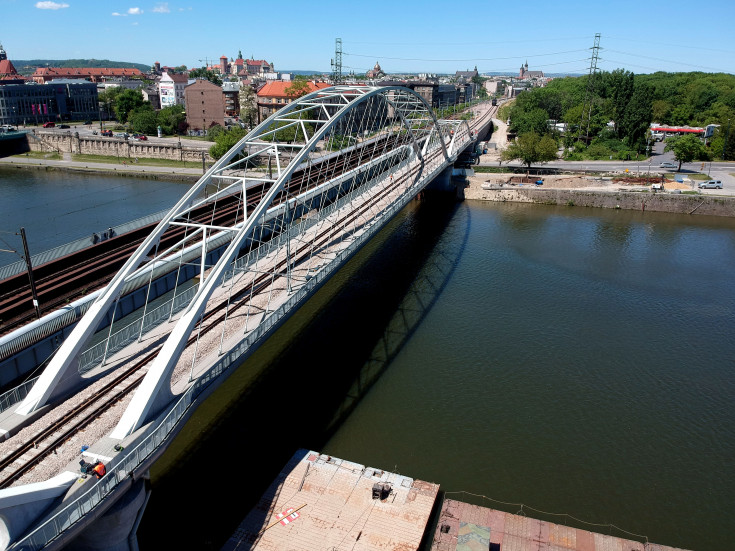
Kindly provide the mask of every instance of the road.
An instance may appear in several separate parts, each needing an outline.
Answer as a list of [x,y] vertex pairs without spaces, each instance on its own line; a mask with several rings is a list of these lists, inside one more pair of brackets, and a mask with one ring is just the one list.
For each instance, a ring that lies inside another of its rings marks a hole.
[[[97,137],[103,139],[107,139],[99,135],[100,127],[98,122],[91,125],[70,124],[70,128],[60,128],[56,127],[50,128],[44,128],[40,125],[36,126],[28,125],[25,127],[19,127],[19,129],[59,133],[78,132],[80,137]],[[178,137],[164,137],[160,138],[153,136],[147,136],[147,142],[154,144],[164,144],[169,145],[181,143],[184,148],[207,150],[214,144],[208,141],[184,138],[183,140]],[[111,128],[117,123],[103,123],[106,130]],[[123,131],[112,131],[117,134]],[[93,132],[97,132],[96,136]]]

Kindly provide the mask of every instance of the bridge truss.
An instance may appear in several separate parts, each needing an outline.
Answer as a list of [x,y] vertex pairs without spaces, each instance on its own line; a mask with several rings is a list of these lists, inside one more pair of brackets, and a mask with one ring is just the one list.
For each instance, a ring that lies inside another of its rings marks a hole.
[[[119,297],[126,281],[147,269],[151,275],[164,264],[191,262],[199,264],[200,280],[183,309],[170,318],[173,326],[111,436],[122,440],[164,408],[212,363],[207,358],[214,347],[219,356],[279,309],[281,305],[348,250],[359,237],[384,220],[392,205],[403,205],[455,157],[457,152],[472,136],[465,121],[437,121],[426,102],[411,90],[399,87],[357,87],[337,86],[309,94],[286,105],[254,129],[219,160],[175,206],[117,274],[65,342],[17,410],[23,416],[81,387],[89,366],[82,353],[103,317]],[[107,340],[100,363],[109,366],[117,365]],[[175,233],[180,236],[175,245],[159,250],[161,237]],[[225,312],[217,318],[218,330],[210,329],[210,312]],[[138,340],[144,340],[142,325]]]

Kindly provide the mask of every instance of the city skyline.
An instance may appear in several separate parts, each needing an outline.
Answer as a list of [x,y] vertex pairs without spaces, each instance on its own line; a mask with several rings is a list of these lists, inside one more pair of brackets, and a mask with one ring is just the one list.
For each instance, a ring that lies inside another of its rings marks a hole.
[[244,7],[230,0],[220,0],[213,9],[198,1],[178,2],[92,2],[88,0],[0,1],[4,22],[0,40],[10,59],[104,59],[152,65],[156,61],[169,66],[185,65],[190,68],[219,63],[220,56],[264,59],[275,64],[276,70],[311,70],[330,73],[336,38],[342,38],[342,72],[363,74],[378,61],[386,73],[448,73],[477,67],[480,72],[516,73],[522,64],[547,73],[587,73],[595,33],[601,34],[598,68],[609,71],[621,67],[636,73],[701,71],[735,73],[735,51],[727,40],[730,20],[735,13],[732,3],[716,0],[707,8],[718,15],[701,30],[680,29],[679,21],[690,22],[691,4],[680,1],[639,5],[628,0],[607,6],[568,2],[562,7],[535,1],[519,6],[504,4],[473,5],[465,10],[448,10],[445,4],[434,0],[400,4],[378,0],[364,8],[364,17],[342,3],[328,2],[306,10],[305,4],[287,0],[278,5],[277,15],[267,6]]

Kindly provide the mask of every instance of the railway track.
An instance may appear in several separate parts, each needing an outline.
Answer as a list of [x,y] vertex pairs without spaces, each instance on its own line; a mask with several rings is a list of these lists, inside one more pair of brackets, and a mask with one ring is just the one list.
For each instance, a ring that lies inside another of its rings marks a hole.
[[[0,458],[0,488],[7,488],[51,454],[81,429],[120,401],[141,383],[146,373],[145,367],[155,358],[163,343],[161,341],[156,347],[127,367],[78,405],[52,421],[45,423],[43,428],[24,440]],[[276,262],[273,270],[277,276],[286,276],[288,270],[292,269],[312,256],[315,250],[327,246],[334,238],[333,227],[347,227],[351,222],[359,219],[372,207],[372,203],[385,197],[420,170],[420,166],[414,166],[409,173],[393,181],[368,202],[344,215],[316,237],[315,242],[303,244],[293,251],[292,256]],[[215,329],[229,316],[251,301],[238,300],[248,293],[252,296],[265,292],[273,284],[274,276],[270,273],[260,273],[249,287],[234,294],[230,299],[222,301],[204,315],[198,335],[190,337],[187,343],[187,348],[203,335]],[[16,462],[22,463],[13,468]],[[440,153],[434,153],[431,159]]]
[[[34,275],[41,312],[51,311],[105,285],[114,275],[154,228],[153,224],[113,238],[34,268]],[[0,336],[36,318],[32,304],[32,296],[27,274],[22,273],[0,282]],[[323,166],[315,164],[316,168],[298,170],[292,175],[288,190],[301,189],[310,177],[307,173],[316,171],[317,177],[310,185],[314,187],[332,177],[335,172],[357,166],[364,156],[373,154],[379,149],[388,150],[398,137],[387,137],[378,139],[364,147],[338,157]],[[202,206],[193,213],[192,221],[223,226],[232,226],[240,214],[241,193],[220,199],[215,210],[210,204]],[[186,230],[181,227],[172,227],[162,236],[159,247],[162,251],[179,241]],[[253,208],[263,196],[263,185],[248,189],[248,209]]]

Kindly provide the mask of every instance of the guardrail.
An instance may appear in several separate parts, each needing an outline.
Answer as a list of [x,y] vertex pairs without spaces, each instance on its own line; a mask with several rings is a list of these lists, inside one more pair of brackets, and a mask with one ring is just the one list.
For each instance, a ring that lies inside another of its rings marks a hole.
[[[89,490],[81,495],[25,537],[11,545],[8,549],[40,550],[76,523],[100,503],[162,444],[187,412],[194,401],[209,385],[239,361],[239,359],[273,328],[295,307],[309,295],[353,254],[368,241],[398,212],[414,197],[417,190],[422,188],[423,184],[409,186],[390,206],[370,221],[365,231],[354,238],[348,246],[336,254],[335,258],[322,268],[279,307],[269,314],[248,335],[222,357],[184,393],[158,425],[152,425],[140,443],[125,453],[112,459],[107,466],[107,474]],[[428,171],[421,182],[428,182],[444,167],[442,163],[437,163],[436,167]]]

